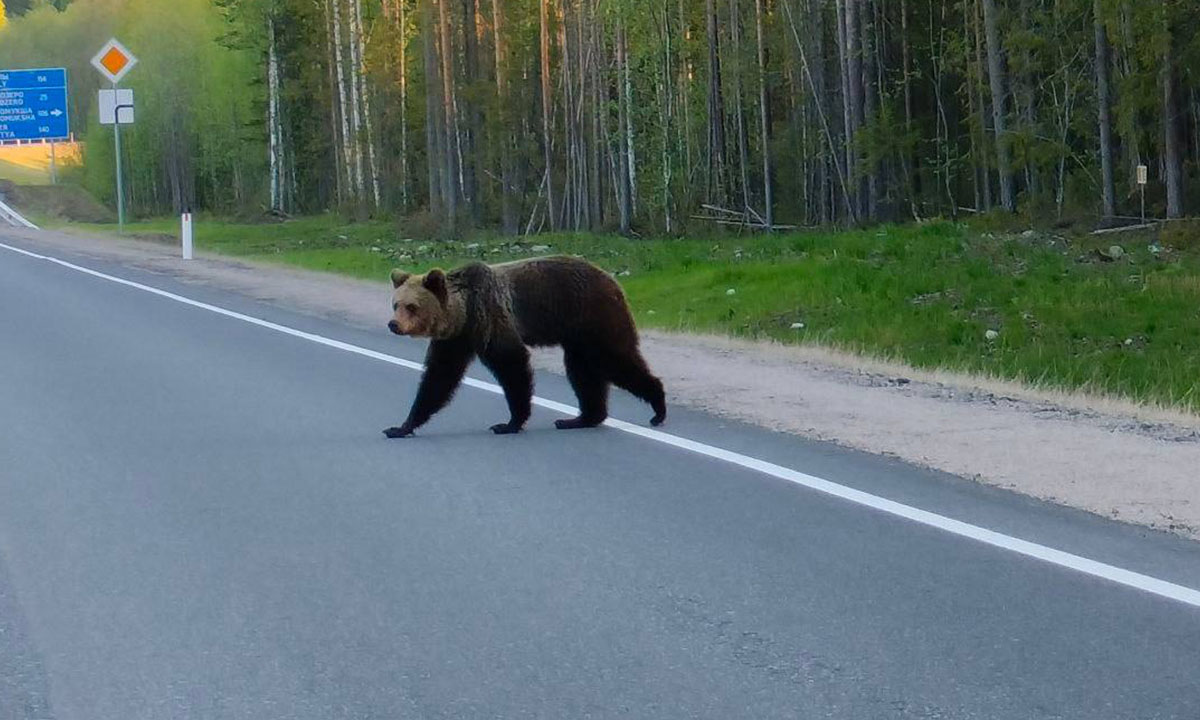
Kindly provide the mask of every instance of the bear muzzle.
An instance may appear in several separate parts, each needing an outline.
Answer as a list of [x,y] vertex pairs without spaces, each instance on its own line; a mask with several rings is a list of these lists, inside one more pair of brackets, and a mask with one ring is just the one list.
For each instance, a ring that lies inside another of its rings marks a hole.
[[388,322],[388,329],[393,333],[397,335],[403,335],[405,334],[400,327],[396,320],[392,320]]

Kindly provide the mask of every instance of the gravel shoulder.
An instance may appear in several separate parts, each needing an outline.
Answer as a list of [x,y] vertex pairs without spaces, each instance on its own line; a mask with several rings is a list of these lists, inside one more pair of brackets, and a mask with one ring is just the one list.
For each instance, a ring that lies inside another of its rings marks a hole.
[[[817,348],[787,346],[714,337],[643,332],[643,347],[649,362],[668,388],[670,401],[761,426],[903,460],[1113,518],[1200,539],[1200,417],[1100,398],[1039,391],[1008,383],[950,373],[928,372]],[[389,285],[275,265],[254,263],[201,253],[188,264],[176,258],[176,248],[141,241],[56,231],[13,231],[17,235],[51,253],[56,249],[126,264],[188,282],[226,289],[307,313],[334,318],[356,326],[382,329],[388,313]],[[538,352],[534,358],[539,369],[562,372],[557,352]]]

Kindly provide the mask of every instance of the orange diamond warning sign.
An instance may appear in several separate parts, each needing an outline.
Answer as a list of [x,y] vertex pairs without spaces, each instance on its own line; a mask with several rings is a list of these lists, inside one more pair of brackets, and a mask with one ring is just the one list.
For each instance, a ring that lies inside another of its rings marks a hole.
[[117,75],[129,63],[129,57],[113,46],[100,60],[100,64],[113,75]]
[[134,55],[118,41],[114,38],[109,40],[93,58],[91,62],[94,67],[112,83],[117,83],[138,61]]

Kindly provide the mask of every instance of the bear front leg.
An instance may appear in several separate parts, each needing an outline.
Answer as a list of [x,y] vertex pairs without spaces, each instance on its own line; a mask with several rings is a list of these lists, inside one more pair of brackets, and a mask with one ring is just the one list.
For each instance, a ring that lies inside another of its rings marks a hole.
[[533,390],[533,378],[529,352],[518,337],[513,336],[492,339],[487,348],[480,356],[483,363],[494,375],[503,389],[510,413],[510,420],[506,423],[499,423],[490,428],[495,434],[514,434],[520,432],[531,415],[531,409]]
[[432,340],[427,352],[424,371],[417,394],[406,420],[401,426],[385,429],[384,434],[389,438],[404,438],[412,435],[415,430],[424,424],[450,401],[460,383],[473,357],[470,343],[462,339]]

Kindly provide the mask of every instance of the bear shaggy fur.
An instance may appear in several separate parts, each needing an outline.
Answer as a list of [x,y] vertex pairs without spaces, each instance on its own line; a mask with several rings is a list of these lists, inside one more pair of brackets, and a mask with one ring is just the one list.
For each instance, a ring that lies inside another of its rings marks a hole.
[[607,418],[607,401],[610,382],[653,406],[652,425],[660,425],[667,415],[662,381],[651,374],[640,352],[636,328],[621,288],[609,274],[584,260],[568,257],[546,257],[495,265],[472,263],[447,273],[437,268],[422,276],[393,270],[393,318],[387,325],[394,334],[431,339],[418,392],[405,423],[384,431],[389,438],[408,437],[449,402],[473,358],[477,356],[501,384],[512,417],[490,428],[495,434],[519,433],[530,416],[534,379],[527,347],[562,346],[568,378],[579,401],[580,416],[555,422],[559,430],[599,426]]

